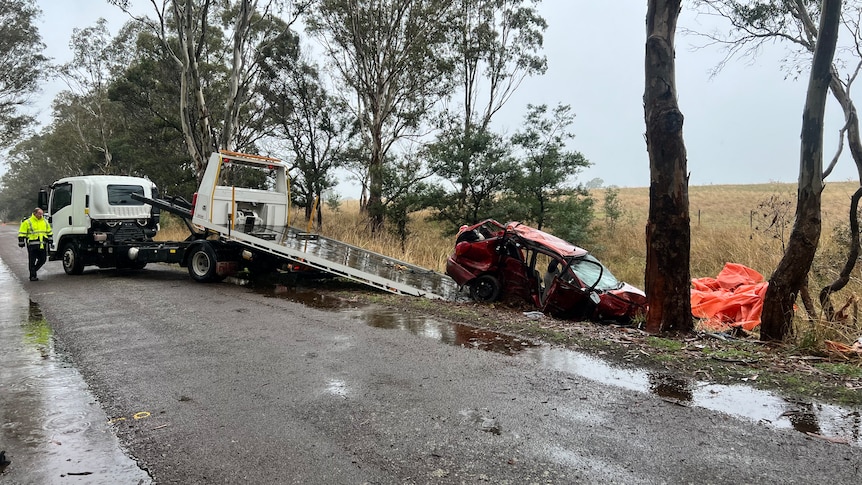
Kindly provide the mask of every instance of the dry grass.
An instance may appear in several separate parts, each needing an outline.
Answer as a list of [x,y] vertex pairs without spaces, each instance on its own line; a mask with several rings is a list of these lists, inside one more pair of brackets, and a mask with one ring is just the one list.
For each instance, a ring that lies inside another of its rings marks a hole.
[[338,211],[324,210],[322,234],[373,251],[426,268],[442,272],[445,268],[446,259],[452,251],[454,239],[443,235],[443,227],[438,224],[428,221],[424,214],[415,215],[408,229],[414,237],[409,237],[402,252],[400,240],[397,236],[385,230],[372,236],[364,218],[360,216],[358,200],[342,202]]

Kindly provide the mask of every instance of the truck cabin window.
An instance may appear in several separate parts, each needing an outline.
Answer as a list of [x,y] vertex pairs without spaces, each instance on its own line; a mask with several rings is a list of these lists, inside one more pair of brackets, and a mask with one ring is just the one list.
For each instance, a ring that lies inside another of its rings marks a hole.
[[72,184],[61,184],[53,188],[53,197],[51,202],[50,213],[53,214],[70,205],[72,200]]
[[144,205],[144,202],[131,198],[130,194],[137,194],[143,196],[144,192],[143,187],[135,185],[108,185],[107,189],[108,197],[108,201],[110,205],[126,205],[133,206]]

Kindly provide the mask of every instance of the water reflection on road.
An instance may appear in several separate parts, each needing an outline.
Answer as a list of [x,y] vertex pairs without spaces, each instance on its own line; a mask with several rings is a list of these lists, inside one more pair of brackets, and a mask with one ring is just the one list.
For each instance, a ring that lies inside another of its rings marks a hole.
[[0,482],[38,484],[66,483],[109,484],[136,484],[153,483],[148,475],[123,453],[115,436],[108,425],[108,419],[76,370],[60,358],[54,351],[51,329],[37,305],[32,301],[6,265],[0,260],[0,424],[0,449],[5,459],[0,465]]
[[702,407],[762,423],[776,428],[789,429],[832,440],[862,447],[862,415],[859,411],[813,401],[803,402],[786,400],[772,393],[756,389],[746,385],[720,385],[702,381],[688,381],[663,373],[649,372],[641,369],[616,367],[604,361],[575,351],[538,345],[512,336],[462,325],[441,322],[420,314],[411,314],[374,306],[360,306],[335,298],[325,297],[312,289],[277,285],[271,294],[317,308],[347,313],[366,324],[374,327],[407,331],[421,337],[433,339],[445,344],[496,352],[531,360],[545,367],[615,386],[656,395],[673,404]]

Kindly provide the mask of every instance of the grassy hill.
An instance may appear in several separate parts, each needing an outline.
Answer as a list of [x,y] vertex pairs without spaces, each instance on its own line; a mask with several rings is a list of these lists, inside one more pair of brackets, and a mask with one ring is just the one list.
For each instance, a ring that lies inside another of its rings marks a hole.
[[[692,235],[691,277],[714,276],[727,261],[744,264],[768,277],[783,254],[783,246],[791,232],[796,205],[796,184],[770,183],[768,184],[692,186],[689,191]],[[645,253],[644,230],[648,214],[649,202],[649,188],[620,188],[618,197],[624,212],[623,223],[611,229],[602,212],[605,190],[594,191],[599,213],[597,228],[601,236],[597,247],[593,249],[621,277],[636,284],[642,284],[643,257]],[[827,183],[822,198],[823,223],[821,245],[815,270],[822,280],[834,276],[843,263],[842,234],[846,237],[850,197],[859,185],[852,182]],[[636,261],[641,261],[641,266],[636,268]],[[814,287],[820,281],[811,281]]]

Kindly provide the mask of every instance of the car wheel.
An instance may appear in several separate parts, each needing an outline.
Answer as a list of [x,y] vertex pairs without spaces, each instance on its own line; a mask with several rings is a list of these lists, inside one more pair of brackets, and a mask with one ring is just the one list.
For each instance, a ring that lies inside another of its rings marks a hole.
[[488,303],[496,301],[499,297],[501,288],[499,280],[495,277],[491,275],[482,275],[470,284],[470,294],[473,299],[478,302]]
[[220,279],[216,271],[217,259],[216,252],[210,244],[205,243],[197,245],[193,248],[188,261],[188,271],[190,275],[195,281],[202,282],[210,282],[219,281]]
[[62,262],[65,273],[69,275],[79,275],[83,273],[84,265],[79,251],[77,247],[73,242],[69,242],[64,247],[62,253]]

